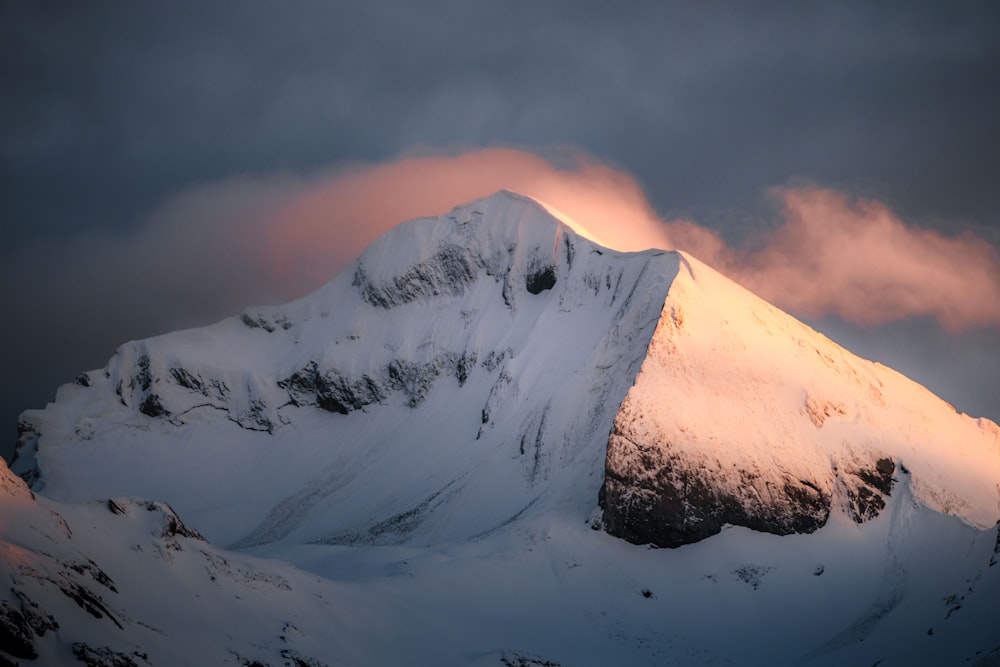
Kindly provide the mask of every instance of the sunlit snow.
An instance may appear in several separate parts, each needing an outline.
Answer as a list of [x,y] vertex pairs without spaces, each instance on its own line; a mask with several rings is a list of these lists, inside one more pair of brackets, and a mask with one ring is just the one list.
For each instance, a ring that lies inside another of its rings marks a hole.
[[[37,501],[7,470],[0,470],[0,584],[5,608],[24,612],[29,598],[59,621],[60,629],[35,634],[34,644],[43,664],[71,664],[74,643],[108,648],[140,664],[335,665],[989,664],[1000,657],[996,620],[999,596],[1000,432],[994,423],[967,417],[893,371],[858,358],[681,252],[617,253],[582,237],[530,199],[503,192],[441,216],[402,224],[371,245],[353,266],[314,294],[285,306],[253,309],[216,325],[123,344],[108,364],[63,387],[48,408],[25,413],[15,471],[33,480]],[[815,533],[777,536],[728,525],[716,536],[672,550],[631,544],[602,531],[598,497],[607,464],[630,466],[630,451],[608,435],[614,432],[647,451],[670,449],[694,469],[741,494],[728,470],[756,470],[761,481],[808,478],[838,498],[838,466],[885,455],[897,463],[888,504],[877,517],[860,524],[838,503]],[[65,593],[71,581],[96,593],[110,613],[97,618]],[[173,510],[209,542],[167,530]],[[96,567],[115,583],[113,590],[94,576]]]

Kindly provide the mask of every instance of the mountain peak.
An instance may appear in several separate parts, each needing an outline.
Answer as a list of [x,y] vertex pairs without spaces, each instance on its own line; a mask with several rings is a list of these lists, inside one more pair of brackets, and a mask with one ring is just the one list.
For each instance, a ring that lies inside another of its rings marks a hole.
[[[615,252],[582,237],[533,199],[502,191],[441,216],[404,223],[370,246],[350,268],[316,292],[288,305],[252,309],[211,326],[123,344],[108,364],[59,389],[55,402],[21,416],[15,470],[39,492],[36,499],[0,466],[0,515],[0,553],[12,574],[0,598],[1,630],[24,638],[18,656],[94,655],[167,664],[236,658],[243,663],[339,664],[652,664],[670,654],[707,662],[870,664],[885,657],[955,664],[994,647],[997,578],[1000,427],[961,415],[913,381],[853,355],[683,252]],[[320,580],[251,553],[292,561],[331,580]],[[192,624],[180,605],[215,611]],[[686,548],[656,551],[624,543],[608,534],[636,543]],[[201,644],[187,640],[195,626],[205,633]],[[244,553],[223,552],[200,537]]]
[[444,295],[459,296],[482,272],[504,280],[504,297],[509,307],[514,305],[517,291],[510,281],[522,280],[534,294],[553,285],[562,266],[570,267],[574,252],[573,232],[552,216],[536,201],[508,191],[501,191],[491,196],[460,206],[444,216],[419,219],[398,226],[370,245],[355,264],[353,283],[368,303],[386,308],[417,300]]

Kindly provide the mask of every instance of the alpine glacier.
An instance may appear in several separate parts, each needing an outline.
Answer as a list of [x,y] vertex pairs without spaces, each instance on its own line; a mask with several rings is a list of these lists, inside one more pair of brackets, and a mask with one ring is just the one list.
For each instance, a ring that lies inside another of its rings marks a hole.
[[370,246],[350,268],[313,294],[285,306],[253,309],[212,326],[124,344],[104,368],[82,374],[45,408],[22,414],[14,469],[38,495],[2,469],[0,541],[7,585],[0,628],[0,660],[42,655],[48,663],[296,665],[375,664],[592,665],[627,664],[995,664],[1000,658],[995,619],[999,600],[1000,429],[990,421],[968,417],[888,368],[858,358],[681,251],[622,253],[597,245],[534,200],[504,191],[441,216],[403,223]]

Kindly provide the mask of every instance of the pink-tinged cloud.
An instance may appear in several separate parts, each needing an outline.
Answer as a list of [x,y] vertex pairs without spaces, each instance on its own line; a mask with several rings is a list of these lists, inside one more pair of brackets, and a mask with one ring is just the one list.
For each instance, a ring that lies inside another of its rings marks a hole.
[[565,155],[569,167],[558,168],[542,157],[522,151],[498,148],[467,152],[456,156],[407,157],[381,165],[355,168],[318,179],[289,201],[267,222],[259,251],[279,282],[297,293],[316,286],[361,252],[366,245],[399,222],[417,217],[445,214],[456,205],[506,189],[528,195],[553,206],[588,230],[590,235],[619,249],[634,250],[667,245],[666,231],[633,178],[579,154]]
[[384,164],[355,168],[315,179],[282,205],[265,223],[259,255],[284,294],[301,294],[322,282],[361,252],[366,245],[398,222],[416,217],[446,213],[455,205],[505,188],[532,196],[571,218],[599,242],[624,251],[658,247],[685,249],[782,308],[809,318],[833,313],[858,324],[875,325],[912,316],[932,316],[952,331],[982,326],[1000,326],[1000,258],[995,247],[970,233],[953,237],[908,225],[878,201],[854,200],[842,193],[822,188],[777,188],[771,193],[779,205],[780,226],[763,238],[753,239],[754,250],[730,247],[717,232],[687,220],[660,220],[634,178],[582,155],[571,153],[562,168],[535,154],[511,149],[484,149],[453,156],[406,157]]
[[1000,254],[991,244],[968,232],[950,237],[932,230],[909,226],[879,201],[853,199],[835,190],[812,188],[778,188],[771,192],[780,204],[783,224],[771,233],[756,241],[757,251],[735,251],[725,246],[718,237],[698,227],[686,231],[684,240],[674,236],[682,247],[687,240],[690,251],[781,308],[809,318],[833,313],[861,325],[876,325],[913,316],[932,316],[952,332],[983,326],[1000,327]]
[[1000,259],[995,247],[970,234],[951,237],[908,225],[879,202],[854,200],[839,192],[816,188],[775,189],[780,224],[767,236],[754,240],[753,250],[731,246],[716,232],[691,221],[659,219],[634,178],[579,154],[564,154],[558,165],[533,153],[508,149],[485,149],[449,156],[406,157],[382,164],[350,167],[306,176],[287,174],[235,178],[180,194],[155,211],[143,226],[125,234],[98,234],[51,240],[0,254],[0,279],[12,292],[9,308],[20,324],[9,328],[1,361],[14,375],[36,373],[40,364],[96,368],[122,340],[206,323],[234,314],[248,306],[282,302],[308,293],[349,265],[371,241],[399,222],[416,217],[445,213],[454,206],[505,188],[535,197],[568,216],[599,241],[624,251],[656,247],[684,249],[791,313],[813,317],[835,313],[853,322],[871,325],[911,316],[933,316],[952,331],[983,326],[1000,327]]

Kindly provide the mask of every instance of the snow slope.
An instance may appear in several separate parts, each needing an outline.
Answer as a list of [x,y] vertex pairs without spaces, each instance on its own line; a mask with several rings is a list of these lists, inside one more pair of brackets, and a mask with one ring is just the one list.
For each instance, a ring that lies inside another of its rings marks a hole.
[[896,471],[907,471],[916,501],[938,512],[954,515],[980,530],[992,527],[1000,517],[1000,428],[991,421],[960,414],[929,391],[888,368],[857,357],[686,254],[671,287],[662,314],[635,383],[615,417],[608,448],[608,477],[602,490],[606,524],[611,531],[637,542],[673,546],[705,538],[730,523],[781,534],[812,531],[825,524],[833,507],[863,522],[882,511]]
[[427,547],[391,546],[267,545],[250,554],[228,552],[200,540],[166,505],[130,498],[67,505],[32,495],[0,462],[0,664],[87,665],[459,665],[838,665],[997,664],[996,601],[1000,595],[1000,542],[995,529],[982,531],[914,503],[904,479],[881,516],[860,526],[839,514],[813,535],[776,536],[733,527],[708,540],[674,550],[650,549],[624,542],[581,522],[560,521],[541,516],[511,523],[485,537]]
[[[217,325],[124,344],[104,369],[83,374],[44,409],[23,414],[15,471],[30,480],[38,498],[0,469],[0,539],[9,586],[4,610],[44,609],[61,628],[28,631],[37,652],[54,665],[70,662],[75,642],[108,649],[139,664],[330,665],[995,664],[1000,657],[995,621],[1000,583],[998,429],[991,421],[970,419],[890,369],[859,359],[681,252],[618,253],[584,239],[531,199],[500,192],[443,216],[400,225],[370,247],[353,266],[314,294],[282,307],[253,309]],[[54,582],[84,585],[119,621],[100,623]],[[175,512],[210,541],[232,552],[178,533]],[[115,583],[115,593],[94,577],[95,567]]]
[[349,634],[349,624],[338,621],[352,599],[337,584],[282,563],[226,552],[205,542],[198,532],[186,526],[167,505],[131,498],[117,498],[100,502],[65,505],[37,497],[0,461],[0,664],[43,665],[209,665],[281,664],[298,659],[309,665],[316,644]]
[[37,461],[35,488],[53,499],[78,502],[113,495],[138,495],[166,500],[214,542],[246,546],[282,540],[336,544],[431,542],[481,535],[524,513],[561,508],[590,512],[601,483],[609,426],[641,363],[678,264],[675,254],[659,251],[625,254],[599,247],[573,233],[533,201],[507,192],[442,216],[401,225],[370,246],[353,266],[313,295],[283,307],[253,310],[208,328],[175,333],[122,346],[104,370],[91,372],[59,390],[56,401],[44,410],[24,413],[16,470],[31,475]]

